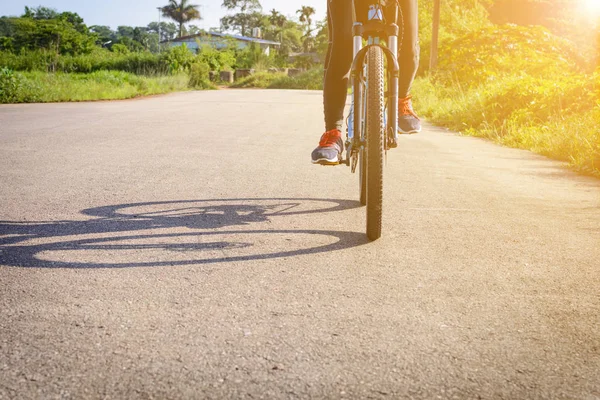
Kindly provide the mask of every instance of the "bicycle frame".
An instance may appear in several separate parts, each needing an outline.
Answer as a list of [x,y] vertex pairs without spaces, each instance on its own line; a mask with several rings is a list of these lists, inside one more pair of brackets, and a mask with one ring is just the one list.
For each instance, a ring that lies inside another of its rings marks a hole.
[[[364,72],[366,65],[365,58],[370,46],[380,46],[387,61],[387,114],[385,150],[397,147],[398,113],[398,99],[399,65],[397,59],[399,45],[398,40],[399,26],[394,22],[386,25],[384,17],[384,8],[380,0],[371,0],[374,4],[369,5],[367,19],[363,20],[358,14],[367,10],[360,10],[356,3],[353,5],[355,12],[355,22],[353,26],[353,52],[354,58],[351,70],[351,81],[353,100],[353,105],[351,109],[350,123],[353,124],[348,136],[347,148],[351,149],[348,155],[347,165],[352,167],[352,172],[355,172],[358,151],[365,147],[365,138],[364,104],[362,87],[369,84],[363,81]],[[392,10],[397,16],[399,6],[396,0]],[[386,40],[387,47],[382,44],[382,39]],[[363,47],[363,39],[368,43]]]

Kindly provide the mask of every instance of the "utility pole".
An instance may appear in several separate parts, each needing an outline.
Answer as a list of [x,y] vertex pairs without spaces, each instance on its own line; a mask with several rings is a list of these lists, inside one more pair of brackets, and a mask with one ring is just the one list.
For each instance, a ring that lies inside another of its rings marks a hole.
[[434,0],[433,22],[432,37],[431,50],[430,63],[429,67],[430,71],[434,70],[437,64],[438,56],[439,26],[440,28],[440,16],[441,0]]
[[158,46],[159,54],[161,51],[161,21],[162,7],[157,7],[158,12],[159,10],[158,23]]

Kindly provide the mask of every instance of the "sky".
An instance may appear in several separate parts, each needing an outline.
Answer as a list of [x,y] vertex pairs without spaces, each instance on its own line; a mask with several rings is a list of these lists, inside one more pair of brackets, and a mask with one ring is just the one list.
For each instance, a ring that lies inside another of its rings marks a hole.
[[[163,0],[130,0],[126,1],[120,0],[0,0],[0,16],[4,15],[17,16],[23,14],[24,6],[36,7],[40,5],[58,10],[75,12],[82,16],[87,25],[107,25],[114,29],[119,25],[140,26],[147,26],[150,22],[159,20],[157,7],[166,5],[169,1]],[[325,18],[326,8],[326,0],[261,0],[263,11],[267,12],[274,8],[286,16],[297,16],[295,12],[303,5],[315,8],[316,14],[313,20],[319,20]],[[227,13],[226,9],[221,8],[222,0],[192,0],[193,4],[201,5],[200,10],[204,16],[204,20],[191,23],[205,29],[213,27],[218,27],[220,18]]]

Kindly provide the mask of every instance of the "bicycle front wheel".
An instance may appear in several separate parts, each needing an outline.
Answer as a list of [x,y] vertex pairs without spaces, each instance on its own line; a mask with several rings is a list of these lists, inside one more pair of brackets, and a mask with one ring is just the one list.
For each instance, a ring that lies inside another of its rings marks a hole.
[[366,191],[367,237],[371,240],[375,240],[381,237],[383,190],[384,133],[385,132],[384,119],[384,69],[383,50],[377,46],[373,46],[367,51],[366,102],[366,170],[367,186]]

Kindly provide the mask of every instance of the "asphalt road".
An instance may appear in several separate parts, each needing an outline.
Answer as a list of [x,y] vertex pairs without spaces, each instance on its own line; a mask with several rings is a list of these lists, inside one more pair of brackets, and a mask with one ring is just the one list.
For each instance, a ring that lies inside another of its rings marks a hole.
[[383,238],[370,244],[365,237],[365,210],[357,204],[358,178],[345,167],[312,166],[308,160],[322,130],[321,92],[297,91],[225,90],[187,93],[131,101],[66,104],[0,106],[0,399],[382,398],[439,399],[600,399],[600,180],[575,175],[559,163],[529,153],[427,127],[422,134],[401,138],[400,148],[389,153],[386,165]]

